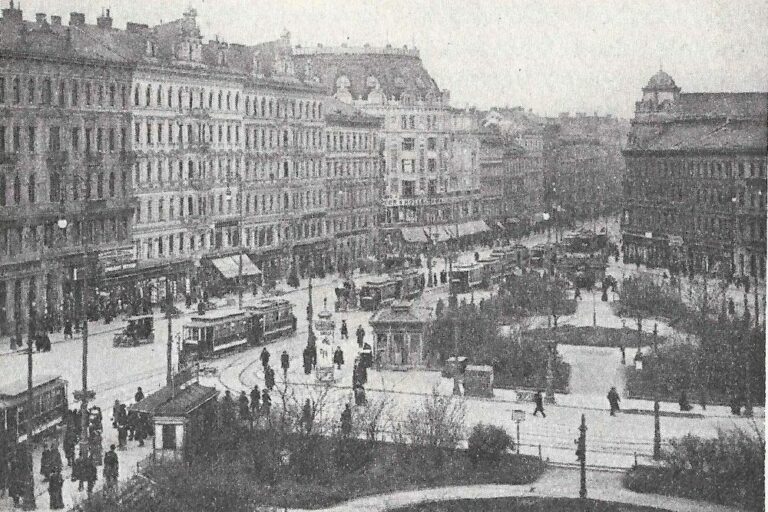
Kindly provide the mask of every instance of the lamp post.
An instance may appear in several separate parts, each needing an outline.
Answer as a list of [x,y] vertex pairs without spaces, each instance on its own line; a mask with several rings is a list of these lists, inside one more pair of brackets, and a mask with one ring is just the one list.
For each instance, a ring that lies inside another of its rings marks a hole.
[[[80,235],[84,262],[82,276],[81,304],[82,338],[82,389],[80,398],[81,406],[81,427],[80,454],[84,456],[88,454],[88,428],[89,424],[88,401],[89,397],[88,384],[88,303],[89,293],[88,282],[88,259],[89,253],[88,240],[85,235],[86,223],[85,206],[81,216]],[[65,207],[64,194],[61,194],[60,217],[57,222],[58,229],[65,230],[68,226],[68,221],[65,215]],[[78,186],[74,182],[80,180],[79,175],[72,175],[73,181],[73,187]],[[75,276],[77,280],[76,268]]]
[[654,433],[653,456],[653,460],[660,460],[661,456],[661,444],[660,421],[660,405],[658,393],[658,384],[659,380],[658,373],[660,368],[658,355],[657,332],[657,324],[654,322],[653,339],[654,361],[654,366],[653,370],[654,374]]
[[[243,228],[242,181],[240,174],[238,172],[235,176],[237,184],[237,198],[238,218],[238,231],[237,235],[238,249],[238,254],[239,258],[238,263],[238,277],[237,281],[238,293],[238,307],[241,311],[243,307],[243,287],[242,283],[243,261],[243,246],[242,242]],[[227,183],[226,197],[228,202],[232,200],[232,191]]]
[[[28,334],[27,361],[27,402],[25,405],[25,420],[26,441],[25,464],[23,465],[25,473],[24,499],[23,504],[25,510],[32,510],[36,509],[36,502],[34,488],[34,469],[31,438],[33,434],[32,415],[34,401],[33,390],[33,352],[32,341],[34,330]],[[31,322],[33,328],[36,328],[36,310],[34,301],[32,301]]]

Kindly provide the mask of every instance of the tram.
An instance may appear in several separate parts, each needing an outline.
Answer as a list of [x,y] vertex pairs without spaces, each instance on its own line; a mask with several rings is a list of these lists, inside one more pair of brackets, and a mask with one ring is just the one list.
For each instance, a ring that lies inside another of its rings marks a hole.
[[258,343],[268,342],[295,333],[297,326],[297,319],[293,312],[293,304],[287,300],[276,298],[271,298],[267,299],[263,299],[256,304],[246,306],[246,310],[255,313],[259,318],[259,324],[263,327],[258,338]]
[[504,267],[502,260],[494,257],[487,257],[478,259],[477,264],[481,266],[482,272],[481,286],[485,288],[489,288],[501,282],[505,276]]
[[365,311],[374,311],[392,304],[398,296],[399,286],[399,281],[387,278],[368,280],[361,288],[360,295],[360,308]]
[[418,269],[408,269],[399,272],[391,276],[393,280],[398,281],[399,285],[395,296],[405,299],[412,299],[421,295],[425,287],[425,277]]
[[[68,409],[67,381],[57,375],[33,375],[31,420],[32,424],[32,437],[37,436],[47,431],[54,429],[65,420]],[[22,379],[0,386],[0,439],[5,439],[10,442],[14,440],[18,443],[27,440],[27,425],[28,383],[26,379]]]
[[454,286],[457,293],[464,293],[468,292],[472,289],[481,286],[483,280],[484,270],[483,265],[476,263],[471,264],[455,265],[454,264],[450,278],[452,286]]
[[258,344],[258,340],[260,331],[259,318],[253,311],[240,311],[238,312],[219,312],[199,317],[193,317],[189,323],[183,326],[183,350],[195,354],[200,358],[210,357],[240,347]]

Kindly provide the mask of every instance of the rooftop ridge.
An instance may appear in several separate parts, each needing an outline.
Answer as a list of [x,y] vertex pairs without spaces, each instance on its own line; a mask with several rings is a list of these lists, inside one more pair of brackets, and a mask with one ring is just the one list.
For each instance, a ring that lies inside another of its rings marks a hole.
[[372,46],[367,44],[362,46],[348,46],[344,44],[340,46],[325,46],[319,44],[315,47],[309,47],[295,46],[293,49],[294,55],[301,56],[324,55],[396,55],[420,58],[420,52],[418,48],[409,48],[406,44],[402,47],[394,47],[388,44],[385,46]]

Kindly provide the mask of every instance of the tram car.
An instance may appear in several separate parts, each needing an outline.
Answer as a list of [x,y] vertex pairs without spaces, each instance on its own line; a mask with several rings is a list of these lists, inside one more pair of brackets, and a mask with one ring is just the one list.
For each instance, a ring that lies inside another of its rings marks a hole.
[[260,331],[259,316],[251,311],[240,311],[236,312],[217,312],[209,315],[191,318],[191,321],[183,326],[183,349],[186,354],[195,355],[199,358],[206,358],[218,355],[225,352],[246,346],[258,344]]
[[547,268],[556,249],[550,244],[543,245],[539,244],[530,249],[529,258],[531,267],[536,268]]
[[[65,420],[68,409],[67,381],[57,375],[33,375],[31,420],[33,438],[55,428]],[[0,386],[0,439],[5,439],[9,442],[21,443],[27,439],[27,426],[28,382],[25,378]]]
[[472,289],[481,286],[483,279],[484,270],[482,265],[478,263],[471,264],[454,265],[450,277],[452,286],[455,287],[456,293],[467,293]]
[[481,287],[489,288],[496,284],[500,283],[505,276],[504,271],[504,266],[502,260],[492,257],[487,257],[481,258],[476,263],[482,267],[482,278]]
[[399,288],[399,281],[387,278],[369,280],[361,287],[360,296],[360,308],[365,311],[374,311],[392,304],[398,296]]
[[425,277],[418,269],[408,269],[397,273],[391,277],[392,279],[399,282],[399,286],[396,293],[396,296],[404,299],[413,299],[421,295],[425,287]]
[[276,298],[270,298],[268,299],[263,299],[254,305],[246,306],[246,310],[253,312],[260,318],[259,322],[262,327],[261,331],[258,336],[257,343],[262,343],[272,341],[276,339],[291,335],[296,332],[297,326],[297,319],[293,312],[293,304],[287,300]]

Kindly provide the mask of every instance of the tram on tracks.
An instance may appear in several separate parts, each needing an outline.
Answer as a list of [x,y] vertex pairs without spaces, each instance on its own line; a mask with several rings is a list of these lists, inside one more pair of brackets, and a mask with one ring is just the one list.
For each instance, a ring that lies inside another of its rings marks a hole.
[[183,347],[185,352],[203,359],[217,356],[230,351],[254,346],[290,335],[296,332],[296,318],[293,312],[293,304],[283,299],[265,299],[254,305],[247,306],[244,310],[232,312],[223,311],[208,315],[191,318],[190,322],[183,326]]
[[404,299],[413,299],[421,295],[425,287],[425,276],[418,269],[408,269],[399,272],[393,275],[392,279],[399,282],[399,284],[396,295],[397,296]]
[[27,421],[31,421],[31,432],[33,438],[56,428],[65,420],[68,409],[67,381],[57,375],[33,375],[31,414],[27,410],[29,399],[28,383],[26,378],[12,382],[6,385],[0,385],[0,439],[4,439],[8,442],[24,442],[27,438]]
[[452,286],[454,286],[457,293],[467,293],[472,289],[482,286],[484,275],[484,265],[477,263],[463,264],[454,265],[450,277]]
[[370,279],[361,287],[360,294],[360,308],[364,311],[374,311],[392,304],[398,297],[400,282],[394,279],[386,278]]

